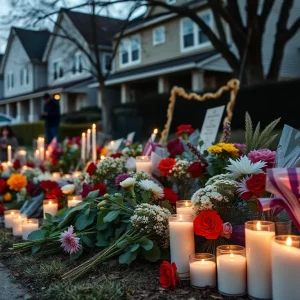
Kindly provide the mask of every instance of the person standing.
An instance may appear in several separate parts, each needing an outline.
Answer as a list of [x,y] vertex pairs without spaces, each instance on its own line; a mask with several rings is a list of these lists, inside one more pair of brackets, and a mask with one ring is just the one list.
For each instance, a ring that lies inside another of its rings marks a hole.
[[9,144],[12,148],[13,153],[15,151],[17,146],[18,146],[18,142],[12,129],[10,126],[5,126],[1,128],[0,135],[0,159],[3,163],[3,161],[7,161],[7,147]]
[[45,121],[46,139],[46,144],[50,144],[53,139],[56,138],[58,139],[59,132],[60,116],[60,109],[59,102],[51,97],[47,92],[43,97],[45,103],[44,106],[44,110],[42,113],[42,117]]

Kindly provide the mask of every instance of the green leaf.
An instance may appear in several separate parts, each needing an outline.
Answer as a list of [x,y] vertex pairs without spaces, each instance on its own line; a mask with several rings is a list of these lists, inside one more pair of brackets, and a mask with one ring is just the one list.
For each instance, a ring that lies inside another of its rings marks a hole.
[[96,246],[99,247],[105,247],[109,245],[110,244],[105,238],[103,233],[98,233],[97,236],[97,241]]
[[114,221],[119,215],[121,211],[119,210],[115,210],[117,211],[111,211],[105,216],[103,220],[104,222],[105,223]]
[[83,230],[93,223],[96,215],[96,212],[92,212],[94,213],[90,213],[88,218],[83,214],[80,215],[76,221],[75,226],[77,230]]
[[207,168],[207,173],[208,171],[209,175],[213,176],[214,174],[214,169],[213,165],[209,165]]
[[247,201],[248,209],[249,211],[256,212],[258,211],[258,207],[257,202],[256,200],[249,200]]
[[121,249],[123,249],[127,247],[130,243],[129,241],[125,239],[126,240],[123,240],[117,243],[117,247]]
[[46,232],[45,230],[37,230],[32,232],[31,232],[28,237],[29,242],[30,241],[33,241],[45,238]]
[[84,213],[84,215],[88,220],[90,212],[90,208],[87,208]]
[[96,226],[96,228],[98,231],[102,231],[107,229],[109,227],[109,223],[102,223],[104,224],[100,224]]
[[140,246],[140,244],[136,243],[138,244],[134,244],[130,246],[130,252],[135,252]]
[[81,246],[78,252],[70,255],[70,259],[72,260],[75,260],[80,257],[83,253],[83,247]]
[[80,237],[80,238],[84,244],[91,248],[94,247],[94,243],[89,237],[85,235],[85,236]]
[[142,199],[142,203],[149,203],[151,199],[151,195],[149,191],[142,191],[141,194]]
[[119,263],[122,264],[129,264],[136,259],[137,255],[137,251],[133,252],[129,252],[131,251],[127,252],[119,256]]
[[143,237],[143,238],[139,240],[139,243],[141,246],[142,247],[147,251],[151,250],[152,249],[154,245],[152,240],[146,239],[148,238]]
[[161,202],[160,206],[167,209],[171,212],[172,212],[172,207],[168,200],[165,200]]
[[32,248],[32,254],[34,254],[40,250],[41,246],[42,245],[33,245]]
[[145,259],[151,262],[155,262],[159,260],[161,255],[161,253],[160,248],[156,245],[154,245],[152,249],[148,251],[143,251],[143,256],[144,254]]
[[248,153],[251,148],[252,139],[253,133],[253,126],[251,118],[248,112],[246,112],[245,117],[245,139],[247,150]]
[[97,221],[97,225],[100,225],[104,223],[104,218],[110,211],[110,209],[102,209],[98,214]]
[[94,190],[96,191],[91,191],[86,198],[86,200],[93,200],[97,198],[99,193],[99,190]]

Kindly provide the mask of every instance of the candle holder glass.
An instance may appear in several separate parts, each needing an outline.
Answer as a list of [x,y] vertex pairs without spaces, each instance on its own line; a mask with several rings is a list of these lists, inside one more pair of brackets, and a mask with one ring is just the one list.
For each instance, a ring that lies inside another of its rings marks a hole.
[[192,204],[191,200],[180,200],[176,202],[176,213],[179,214],[192,214],[193,216],[194,212],[192,206]]
[[43,200],[43,215],[45,220],[46,218],[46,214],[49,214],[53,216],[56,215],[56,214],[58,210],[58,203],[56,199],[50,199],[48,200]]
[[192,287],[198,289],[202,289],[208,287],[212,288],[216,286],[216,264],[214,255],[209,253],[197,253],[189,256],[190,270],[190,283]]
[[247,221],[245,224],[245,229],[251,230],[254,231],[264,231],[275,232],[275,223],[270,221],[258,220],[253,220],[251,221]]
[[73,207],[82,202],[82,196],[80,195],[71,195],[69,196],[68,197],[68,205],[69,209],[71,207]]
[[16,215],[16,214],[12,216],[12,223],[13,235],[16,236],[22,236],[22,223],[27,220],[27,215],[23,214],[20,214]]
[[222,245],[217,247],[217,269],[218,285],[218,289],[219,293],[226,296],[230,296],[237,297],[242,296],[246,294],[246,252],[245,247],[237,245]]
[[290,235],[292,230],[292,220],[286,220],[288,221],[283,221],[275,222],[275,227],[276,235]]
[[136,171],[143,171],[149,174],[150,176],[152,173],[152,166],[151,157],[149,156],[137,156],[136,159]]
[[39,226],[39,221],[40,220],[31,218],[32,219],[27,219],[22,221],[22,239],[24,240],[28,240],[28,235],[32,232],[36,230],[38,230]]
[[75,178],[77,178],[83,173],[79,171],[75,171],[72,173],[72,177]]
[[51,173],[52,178],[54,179],[52,180],[58,180],[62,177],[61,176],[60,172],[53,172],[54,173]]
[[12,219],[14,215],[18,215],[20,214],[20,210],[5,210],[4,212],[5,228],[12,228],[13,226]]

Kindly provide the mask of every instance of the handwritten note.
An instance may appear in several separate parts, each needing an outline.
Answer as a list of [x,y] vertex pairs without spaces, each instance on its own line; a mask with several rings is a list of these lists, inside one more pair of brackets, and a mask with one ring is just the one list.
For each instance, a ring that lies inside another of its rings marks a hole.
[[201,139],[204,143],[204,144],[201,148],[202,151],[206,149],[214,143],[217,135],[220,124],[224,110],[225,106],[222,106],[213,108],[207,110],[200,134]]

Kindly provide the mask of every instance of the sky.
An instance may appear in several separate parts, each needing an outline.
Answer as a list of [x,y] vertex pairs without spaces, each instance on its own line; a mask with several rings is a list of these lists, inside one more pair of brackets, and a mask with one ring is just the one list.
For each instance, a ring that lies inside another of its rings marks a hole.
[[[23,24],[19,22],[11,22],[13,23],[9,26],[1,26],[0,29],[0,54],[4,52],[6,47],[7,41],[11,26],[22,27],[23,27]],[[114,17],[118,18],[122,17],[122,13],[125,18],[126,16],[126,11],[125,13],[125,17],[124,14],[124,10],[125,12],[127,7],[128,10],[128,4],[126,4],[126,7],[122,4],[116,4],[116,5],[112,11],[111,9],[111,15]],[[0,19],[6,16],[9,12],[10,5],[9,3],[14,0],[0,0]],[[77,5],[81,3],[86,2],[86,0],[61,0],[62,6],[67,6],[71,7],[75,5]],[[136,15],[137,15],[141,14],[144,10],[140,10]],[[87,10],[82,9],[78,11],[84,11],[86,12]],[[39,1],[37,0],[31,0],[34,1]]]

